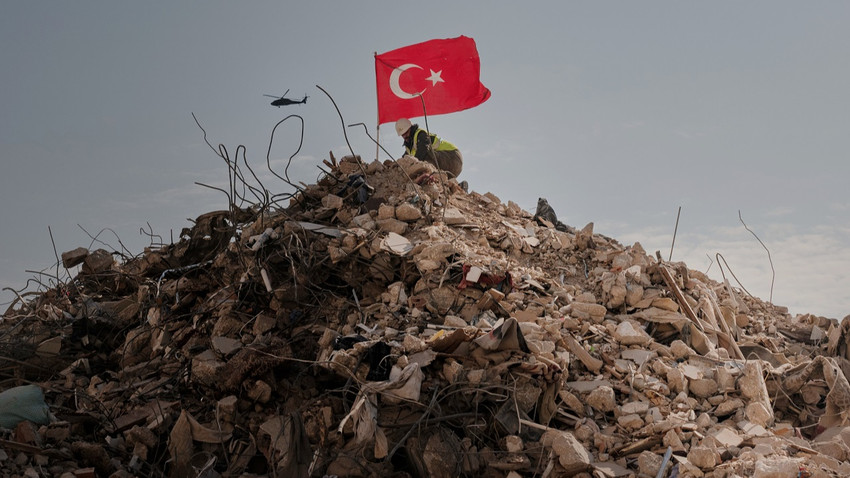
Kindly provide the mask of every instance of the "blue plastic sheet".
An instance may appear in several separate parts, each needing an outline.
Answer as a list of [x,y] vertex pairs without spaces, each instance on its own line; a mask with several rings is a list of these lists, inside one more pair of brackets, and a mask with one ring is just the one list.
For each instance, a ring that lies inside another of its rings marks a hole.
[[36,385],[25,385],[6,390],[0,393],[0,427],[11,429],[15,427],[19,422],[26,420],[41,425],[49,424],[51,415],[49,408],[45,402],[43,393],[40,387]]

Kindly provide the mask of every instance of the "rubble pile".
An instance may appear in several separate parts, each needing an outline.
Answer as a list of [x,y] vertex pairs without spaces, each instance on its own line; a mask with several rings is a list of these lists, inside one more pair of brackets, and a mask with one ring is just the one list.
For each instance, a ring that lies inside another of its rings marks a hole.
[[[80,268],[75,277],[38,293],[19,296],[0,321],[0,354],[3,358],[2,390],[19,395],[0,403],[0,465],[6,476],[108,477],[142,476],[553,477],[799,477],[849,476],[850,324],[811,315],[796,316],[695,271],[593,232],[593,223],[577,230],[560,222],[542,198],[536,215],[489,193],[466,192],[454,181],[414,158],[366,163],[351,155],[338,162],[315,184],[304,187],[284,210],[255,205],[204,214],[173,244],[147,248],[140,256],[118,260],[119,253],[81,248],[61,254],[65,269]],[[4,422],[8,414],[19,414],[22,400],[37,412]]]

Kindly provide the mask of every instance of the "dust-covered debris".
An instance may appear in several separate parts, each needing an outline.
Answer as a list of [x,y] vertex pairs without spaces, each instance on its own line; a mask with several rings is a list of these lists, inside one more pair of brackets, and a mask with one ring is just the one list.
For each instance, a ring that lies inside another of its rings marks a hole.
[[13,476],[287,476],[592,477],[653,476],[659,472],[698,477],[849,476],[848,324],[809,315],[795,316],[691,269],[593,232],[593,225],[566,226],[542,198],[534,215],[489,193],[466,192],[453,180],[412,158],[367,164],[351,155],[338,162],[318,182],[302,189],[284,210],[254,206],[204,214],[173,244],[152,248],[124,262],[108,251],[79,248],[61,255],[65,267],[81,266],[77,276],[50,289],[18,297],[0,321],[4,389],[37,383],[52,414],[49,423],[6,422],[0,446],[0,463]]

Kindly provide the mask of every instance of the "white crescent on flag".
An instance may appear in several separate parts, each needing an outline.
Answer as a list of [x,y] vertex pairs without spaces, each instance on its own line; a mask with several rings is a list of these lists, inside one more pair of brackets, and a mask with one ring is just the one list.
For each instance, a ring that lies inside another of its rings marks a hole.
[[400,86],[399,81],[402,73],[404,73],[407,69],[414,68],[422,69],[422,67],[416,64],[408,63],[395,68],[392,72],[389,79],[390,90],[398,97],[404,99],[408,99],[415,98],[423,93],[427,88],[417,93],[413,94],[404,91]]

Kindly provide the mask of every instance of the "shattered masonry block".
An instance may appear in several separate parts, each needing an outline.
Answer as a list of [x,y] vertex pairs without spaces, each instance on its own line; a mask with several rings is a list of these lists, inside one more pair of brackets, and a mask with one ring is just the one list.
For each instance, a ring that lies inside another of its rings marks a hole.
[[62,260],[64,268],[70,268],[80,264],[85,260],[89,253],[88,249],[83,247],[79,247],[73,250],[64,252],[60,255]]
[[620,410],[622,414],[635,414],[642,415],[646,414],[649,409],[649,403],[641,401],[631,401],[621,406]]
[[355,225],[365,230],[370,231],[374,230],[376,225],[375,221],[373,219],[369,213],[364,213],[353,218],[352,221]]
[[745,410],[745,417],[751,422],[765,427],[769,426],[773,419],[773,415],[771,411],[767,410],[765,406],[760,402],[753,402],[748,405]]
[[604,317],[607,312],[607,308],[604,306],[599,304],[586,302],[577,301],[570,304],[570,314],[581,319],[590,319],[595,323],[601,323]]
[[674,429],[670,429],[665,433],[663,440],[663,445],[671,447],[673,452],[686,452],[684,445],[678,432]]
[[218,353],[225,357],[231,356],[241,349],[243,344],[240,340],[221,336],[215,336],[211,338],[211,345]]
[[677,339],[672,342],[670,346],[670,351],[675,359],[685,359],[693,355],[697,355],[695,351],[690,347],[685,344],[682,340]]
[[691,448],[690,452],[687,454],[687,458],[690,463],[704,470],[713,469],[719,461],[719,457],[716,451],[708,447],[702,446],[696,446]]
[[413,222],[418,220],[422,218],[422,214],[419,208],[409,203],[406,202],[401,204],[395,208],[395,217],[402,221],[409,222]]
[[234,395],[230,395],[223,398],[217,402],[217,408],[218,414],[222,419],[224,421],[228,423],[233,423],[236,417],[238,398]]
[[604,412],[611,412],[616,408],[617,404],[614,390],[609,386],[601,386],[589,393],[586,399],[586,403],[595,409]]
[[467,222],[466,218],[461,211],[454,207],[450,207],[445,209],[444,214],[441,215],[442,218],[447,225],[452,225],[463,224]]
[[644,426],[644,422],[640,416],[636,414],[632,414],[628,415],[623,415],[617,418],[618,424],[628,430],[637,430]]
[[86,256],[82,264],[81,272],[85,274],[97,274],[111,270],[115,262],[115,261],[111,253],[103,249],[97,249]]
[[332,194],[328,194],[322,198],[322,205],[327,208],[332,209],[339,209],[343,207],[343,199],[336,195]]
[[804,464],[803,460],[783,457],[773,457],[769,460],[758,460],[755,464],[755,469],[753,474],[753,478],[774,478],[795,477],[800,476],[800,466]]
[[679,306],[677,302],[671,298],[665,297],[653,299],[650,306],[673,312],[677,312],[679,310]]
[[549,446],[558,458],[559,462],[563,467],[568,469],[575,466],[583,464],[589,464],[593,461],[591,455],[581,442],[571,432],[556,430],[550,430],[546,432],[541,440],[544,446]]
[[619,324],[615,330],[613,336],[621,345],[648,345],[653,339],[644,331],[642,327],[638,326],[629,321],[624,321]]
[[716,394],[718,390],[718,386],[716,382],[711,379],[704,378],[702,379],[689,380],[689,389],[691,394],[699,398],[707,398]]
[[643,451],[638,457],[638,468],[642,474],[649,476],[656,476],[660,470],[663,457],[650,451]]
[[715,415],[719,417],[723,417],[731,415],[735,413],[744,407],[744,402],[741,400],[736,398],[734,399],[728,399],[719,404],[715,410]]
[[192,373],[194,378],[205,385],[213,385],[218,382],[221,369],[225,366],[224,362],[220,361],[212,350],[206,350],[193,358],[192,363]]
[[510,435],[505,437],[505,450],[511,453],[518,453],[522,452],[524,448],[524,444],[522,438],[518,436],[514,435]]
[[354,162],[341,162],[339,165],[339,169],[341,173],[346,174],[350,174],[354,173],[359,172],[361,167],[358,163]]
[[381,231],[390,232],[402,235],[408,230],[408,225],[406,222],[391,218],[386,219],[377,219],[377,225]]
[[253,333],[256,335],[262,335],[276,327],[277,322],[276,318],[269,315],[264,314],[260,313],[255,318],[253,328]]
[[267,403],[271,398],[272,390],[270,385],[261,380],[256,380],[253,384],[248,387],[247,394],[248,398],[259,403]]
[[392,219],[396,219],[395,212],[395,207],[389,204],[381,204],[378,208],[377,219],[379,220]]

